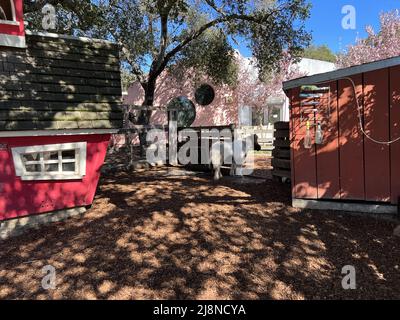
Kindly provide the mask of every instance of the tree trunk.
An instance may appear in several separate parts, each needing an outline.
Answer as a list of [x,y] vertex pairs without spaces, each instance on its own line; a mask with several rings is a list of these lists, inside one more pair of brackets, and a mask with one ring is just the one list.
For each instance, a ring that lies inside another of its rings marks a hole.
[[125,111],[124,120],[124,128],[128,130],[125,133],[125,145],[127,150],[129,163],[127,166],[128,169],[132,167],[134,163],[134,147],[133,143],[134,135],[132,131],[129,130],[132,128],[131,124],[134,124],[138,122],[134,120],[136,119],[133,115],[133,111],[129,105]]
[[[153,106],[154,102],[154,97],[156,86],[156,79],[153,79],[151,77],[145,86],[145,96],[144,101],[142,105],[150,107]],[[146,141],[147,131],[148,130],[144,129],[139,132],[140,148],[141,157],[144,157],[146,152]],[[138,122],[140,125],[149,125],[151,116],[152,115],[152,111],[148,111],[142,110],[140,113],[139,117]]]

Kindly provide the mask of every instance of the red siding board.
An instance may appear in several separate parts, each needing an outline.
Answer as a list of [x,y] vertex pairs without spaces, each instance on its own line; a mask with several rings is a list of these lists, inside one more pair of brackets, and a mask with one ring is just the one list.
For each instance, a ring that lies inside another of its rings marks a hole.
[[293,138],[291,144],[293,156],[292,159],[292,168],[294,168],[293,193],[295,198],[314,199],[318,199],[318,192],[316,170],[316,157],[315,148],[309,149],[304,148],[304,138],[306,134],[306,120],[301,121],[300,106],[300,89],[298,88],[291,91],[292,123]]
[[[340,176],[341,198],[347,200],[365,200],[364,168],[363,136],[360,130],[357,112],[357,107],[352,86],[350,80],[341,79],[338,83],[338,98],[339,120],[339,142],[340,164]],[[351,77],[355,84],[357,96],[362,106],[362,74]]]
[[25,35],[23,15],[23,1],[21,0],[14,0],[16,21],[20,23],[17,25],[12,25],[8,24],[0,23],[0,37],[2,33],[3,34],[11,35],[16,36],[23,36]]
[[[0,144],[2,147],[0,150],[0,221],[2,220],[64,209],[90,205],[93,201],[100,175],[100,170],[104,160],[110,138],[109,134],[104,135],[67,136],[39,137],[0,138]],[[15,176],[15,172],[11,150],[14,147],[75,142],[83,142],[87,141],[87,162],[86,175],[82,180],[66,181],[21,181],[21,179]]]
[[[377,71],[369,72],[364,74],[364,112],[365,130],[368,135],[377,140],[382,141],[386,141],[390,140],[389,135],[389,116],[388,79],[389,81],[388,69],[382,69]],[[370,201],[385,202],[390,201],[391,196],[390,189],[390,155],[389,146],[375,143],[365,137],[364,147],[365,159],[365,178],[366,200]]]
[[[400,66],[390,68],[390,99],[391,105],[390,109],[391,129],[391,139],[394,140],[400,137]],[[398,200],[400,196],[400,141],[399,141],[391,145],[391,202],[394,204],[398,204]]]
[[295,198],[294,190],[295,180],[295,168],[293,164],[294,154],[294,148],[295,126],[295,116],[294,118],[295,112],[295,108],[296,108],[294,96],[296,89],[292,89],[288,91],[289,102],[290,106],[289,107],[290,116],[289,123],[290,129],[289,131],[290,135],[291,149],[290,147],[291,157],[291,172],[292,194],[292,198]]
[[317,171],[318,193],[318,198],[323,199],[340,199],[339,158],[338,122],[337,84],[336,80],[335,82],[319,85],[325,87],[330,87],[330,94],[326,93],[321,99],[321,103],[317,119],[321,124],[324,136],[324,141],[322,145],[317,145]]
[[[326,93],[322,100],[326,101],[320,109],[315,119],[316,123],[321,122],[324,135],[324,143],[308,150],[303,146],[307,120],[300,121],[300,88],[291,89],[289,94],[292,104],[291,121],[293,193],[293,197],[307,199],[330,199],[356,201],[378,202],[398,204],[400,197],[400,140],[390,146],[384,142],[400,138],[400,66],[396,66],[353,75],[351,77],[355,84],[355,94],[351,81],[345,77],[333,82],[328,82],[319,86],[331,86],[331,112],[329,117],[324,107],[328,106]],[[368,136],[384,143],[377,143],[368,138],[361,130],[357,107],[357,100],[361,110],[362,124]],[[311,130],[314,138],[315,131]]]

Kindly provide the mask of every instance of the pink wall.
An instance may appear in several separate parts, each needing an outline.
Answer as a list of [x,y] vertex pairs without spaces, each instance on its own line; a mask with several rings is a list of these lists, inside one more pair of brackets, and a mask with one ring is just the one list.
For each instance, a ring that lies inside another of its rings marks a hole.
[[[100,170],[105,158],[108,145],[110,139],[110,135],[106,134],[104,135],[92,135],[37,137],[0,138],[0,143],[4,148],[0,150],[0,220],[15,218],[29,215],[82,206],[91,205],[96,191],[100,175]],[[11,152],[11,148],[17,147],[50,144],[69,143],[73,142],[87,142],[87,154],[86,175],[82,180],[66,181],[23,181],[15,175],[15,169]]]
[[[195,81],[186,76],[184,81],[178,82],[165,73],[160,77],[156,89],[154,106],[165,106],[174,98],[180,96],[184,96],[188,98],[195,104],[197,116],[195,121],[192,126],[212,126],[237,124],[238,120],[238,107],[237,98],[232,90],[226,86],[219,86],[214,84],[210,81],[204,80]],[[207,83],[213,87],[215,91],[215,99],[210,105],[204,106],[198,105],[195,100],[195,91],[202,83]],[[144,91],[139,83],[135,83],[128,89],[128,95],[124,97],[124,104],[141,105],[144,99]],[[167,124],[167,116],[165,112],[154,112],[150,122],[156,125],[163,125]]]

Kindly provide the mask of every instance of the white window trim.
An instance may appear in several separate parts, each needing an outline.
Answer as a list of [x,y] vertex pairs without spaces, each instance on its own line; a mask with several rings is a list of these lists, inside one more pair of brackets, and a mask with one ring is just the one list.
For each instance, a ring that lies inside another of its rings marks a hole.
[[[86,174],[87,142],[80,142],[78,143],[69,143],[59,144],[43,145],[24,147],[20,147],[12,148],[12,152],[16,174],[19,177],[24,181],[45,180],[81,180]],[[76,172],[72,173],[46,172],[48,173],[34,173],[26,172],[22,157],[23,154],[34,153],[51,152],[64,151],[66,150],[77,150],[78,159],[75,161],[77,168]]]
[[13,17],[13,21],[14,21],[18,20],[16,18],[16,13],[15,4],[13,0],[10,0],[12,13]]
[[6,25],[19,26],[20,24],[21,23],[17,21],[5,20],[0,20],[0,24]]
[[9,0],[11,7],[12,19],[14,20],[0,20],[1,25],[2,24],[6,24],[15,25],[16,22],[18,26],[19,25],[19,21],[18,23],[16,19],[16,14],[15,5],[13,0]]

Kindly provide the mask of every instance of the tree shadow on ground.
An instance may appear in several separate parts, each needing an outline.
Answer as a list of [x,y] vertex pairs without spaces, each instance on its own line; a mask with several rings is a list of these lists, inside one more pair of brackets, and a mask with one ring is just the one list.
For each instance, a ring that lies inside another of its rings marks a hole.
[[[208,176],[167,175],[165,168],[139,173],[120,173],[103,178],[93,207],[83,219],[73,219],[29,232],[22,236],[0,243],[0,299],[28,298],[53,299],[298,299],[368,298],[375,299],[400,297],[400,244],[392,235],[394,224],[372,218],[316,211],[304,211],[290,207],[290,186],[271,181],[261,184],[238,184],[228,179],[215,184]],[[344,265],[353,265],[357,272],[357,290],[343,291],[341,270]],[[41,288],[42,269],[47,264],[56,268],[57,289],[48,291]]]

